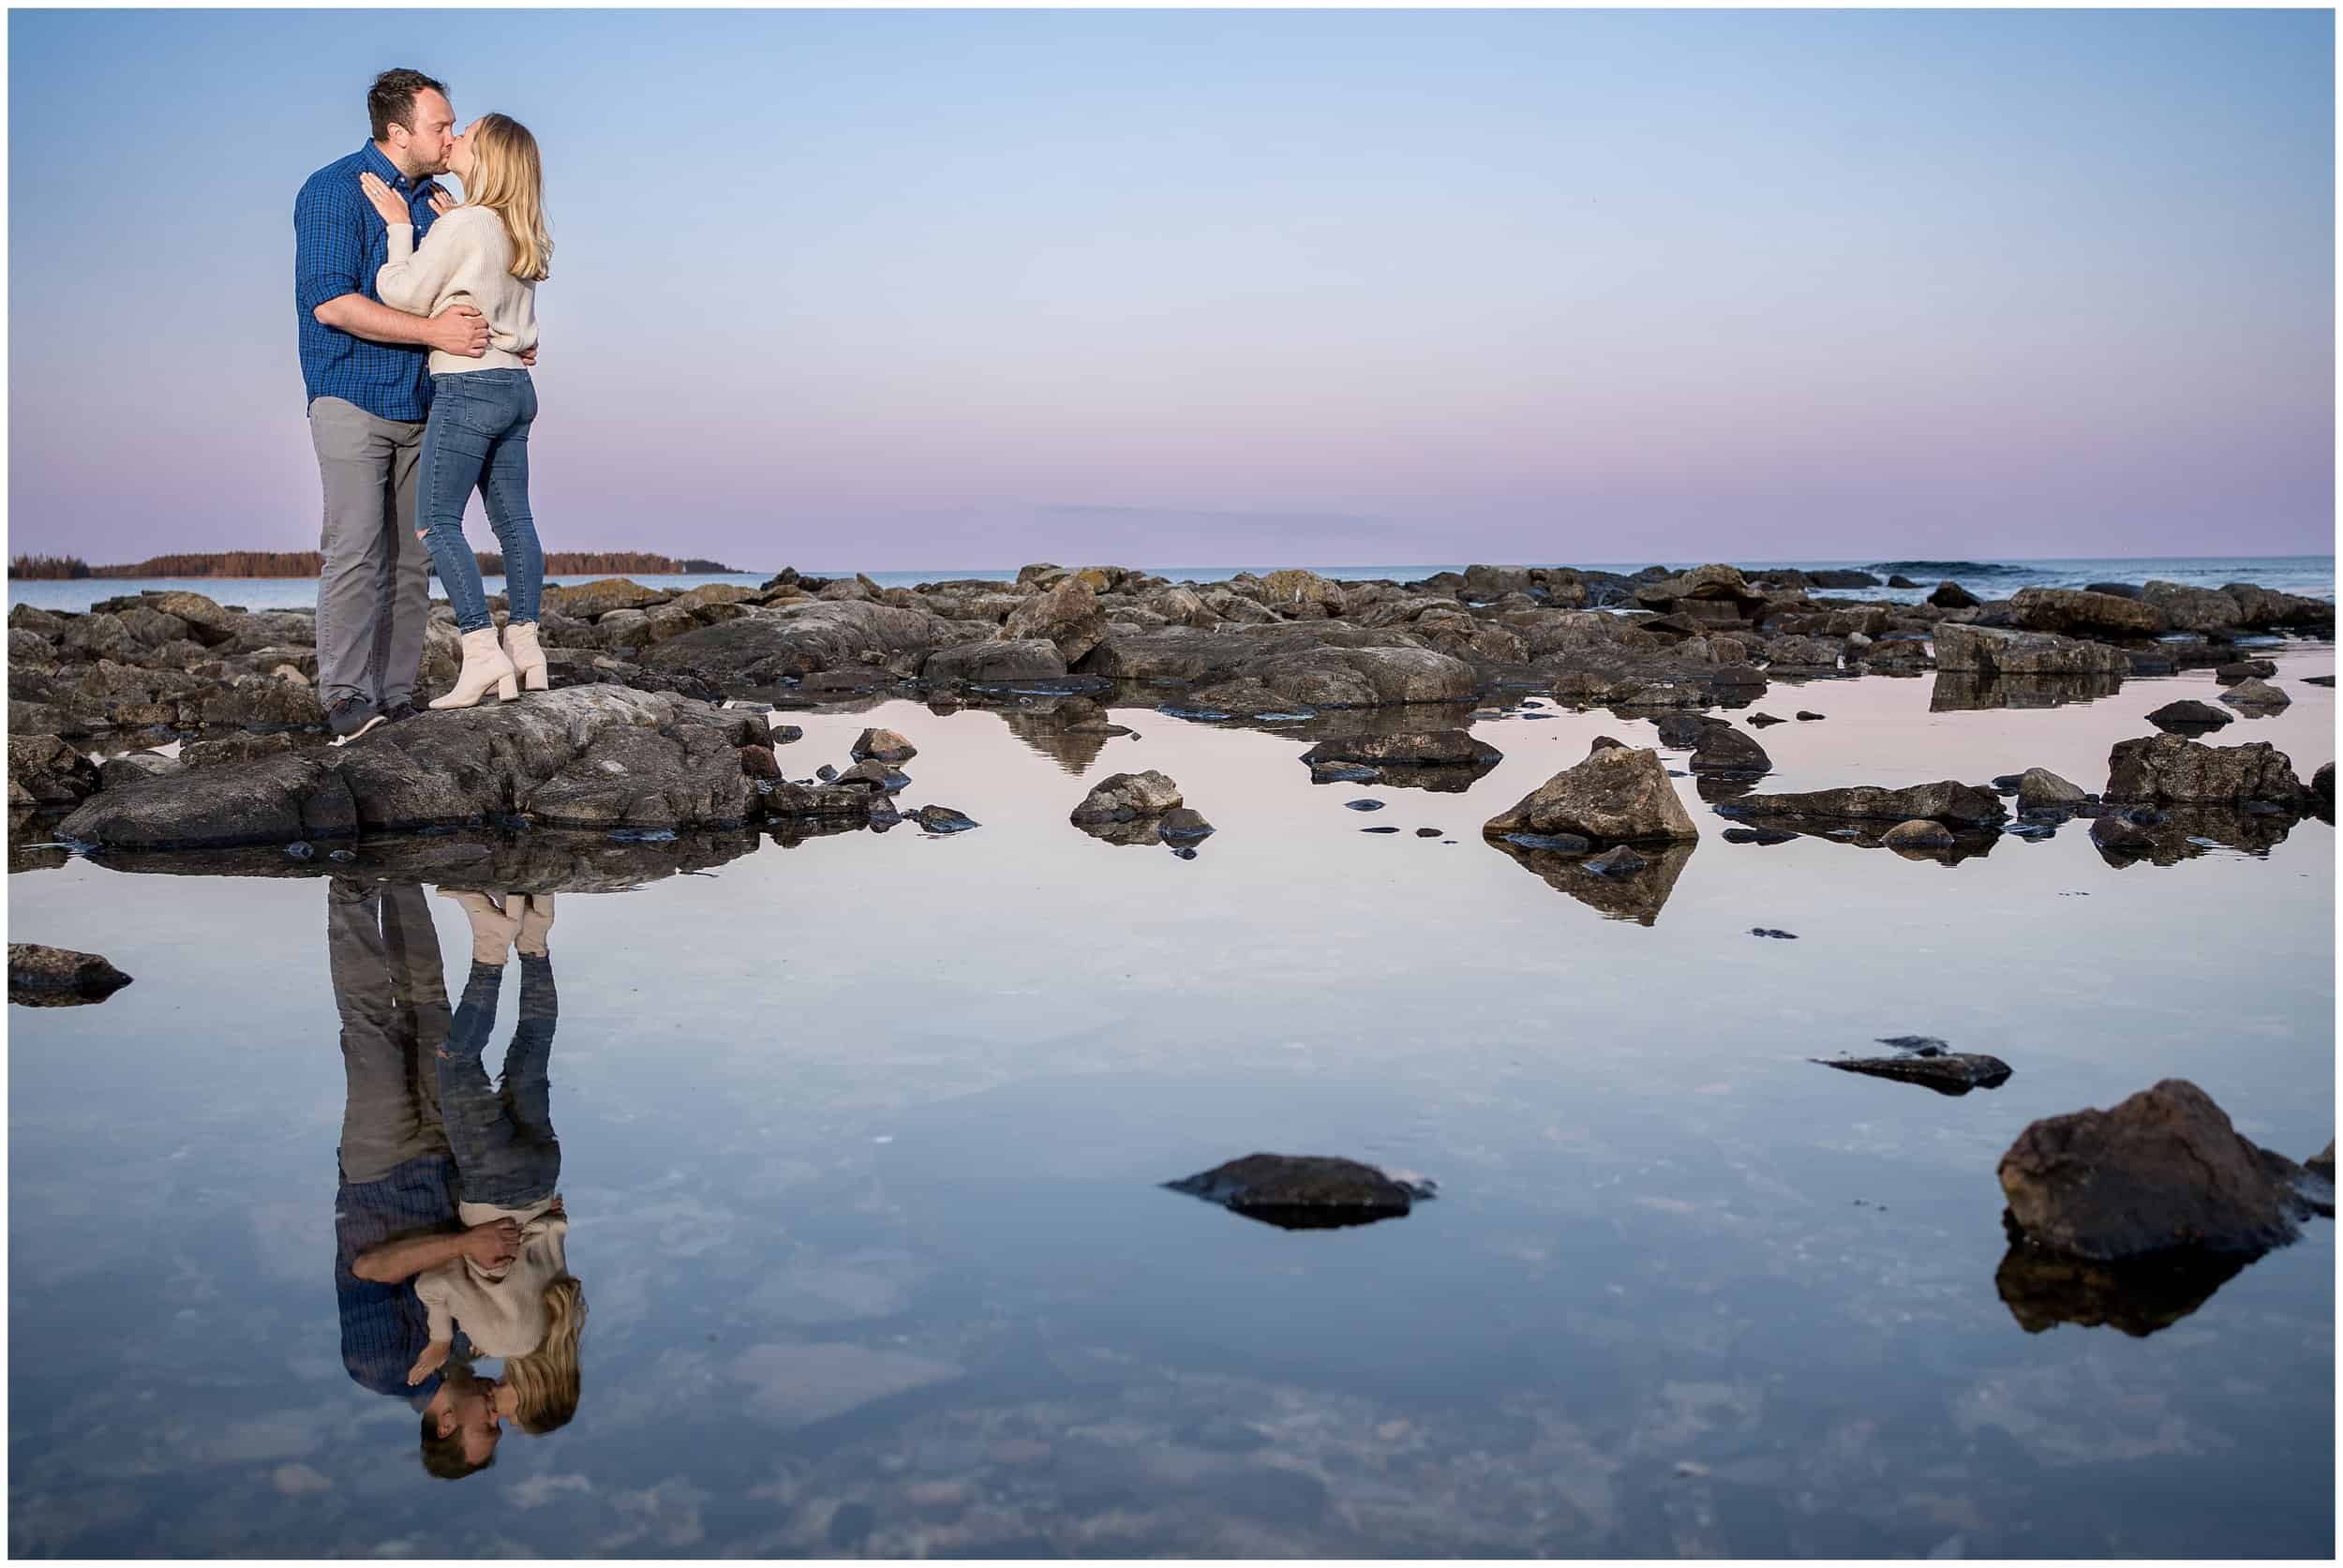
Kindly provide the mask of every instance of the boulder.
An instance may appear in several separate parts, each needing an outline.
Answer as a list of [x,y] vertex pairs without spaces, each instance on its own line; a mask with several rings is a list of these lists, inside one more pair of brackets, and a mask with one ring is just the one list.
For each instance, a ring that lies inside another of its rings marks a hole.
[[614,610],[643,610],[677,598],[674,590],[649,588],[621,576],[573,586],[546,584],[542,590],[542,606],[559,614],[589,621]]
[[1485,836],[1500,839],[1510,834],[1575,835],[1601,845],[1629,842],[1697,840],[1698,830],[1676,793],[1655,751],[1617,746],[1595,750],[1581,763],[1558,772],[1511,808],[1485,823]]
[[1883,836],[1882,842],[1886,847],[1903,852],[1921,854],[1936,854],[1955,848],[1957,841],[1952,831],[1940,822],[1926,818],[1916,818],[1900,823]]
[[2247,659],[2223,663],[2215,669],[2216,683],[2227,685],[2235,684],[2250,679],[2273,679],[2276,674],[2276,662],[2266,659]]
[[679,697],[599,683],[532,694],[490,707],[424,713],[404,723],[379,728],[353,744],[198,768],[94,797],[59,825],[59,835],[102,846],[149,848],[348,838],[359,832],[490,822],[518,816],[550,827],[664,829],[738,826],[759,814],[759,795],[739,762],[739,746],[769,740],[763,719]]
[[1343,588],[1305,569],[1286,569],[1269,573],[1260,583],[1261,603],[1290,614],[1329,616],[1341,615],[1344,605]]
[[2335,763],[2329,762],[2321,766],[2314,774],[2310,785],[2310,794],[2314,807],[2325,817],[2331,820],[2335,811]]
[[2181,699],[2164,705],[2146,715],[2147,719],[2159,729],[2173,734],[2189,735],[2217,728],[2234,722],[2234,715],[2214,706],[2191,699]]
[[1257,679],[1290,704],[1317,709],[1347,709],[1418,703],[1452,703],[1470,700],[1475,683],[1472,668],[1459,659],[1428,649],[1402,647],[1366,648],[1328,647],[1270,656],[1245,666],[1243,673]]
[[2106,635],[2142,637],[2152,636],[2167,629],[2165,617],[2153,604],[2087,590],[2027,586],[2012,595],[2009,602],[2011,620],[2025,630],[2073,635]]
[[1436,1195],[1432,1183],[1393,1177],[1377,1168],[1336,1157],[1291,1157],[1259,1152],[1180,1180],[1165,1183],[1168,1188],[1222,1205],[1241,1215],[1290,1229],[1309,1229],[1361,1224],[1408,1214],[1413,1202]]
[[34,733],[11,733],[7,739],[11,802],[52,807],[76,804],[101,788],[100,769],[77,747],[52,735]]
[[2168,628],[2177,632],[2201,632],[2221,630],[2241,624],[2245,613],[2235,597],[2219,590],[2187,587],[2168,581],[2151,579],[2141,590],[2141,599],[2162,616]]
[[2166,734],[2117,742],[2110,754],[2110,781],[2102,795],[2108,802],[2151,804],[2266,801],[2295,808],[2305,794],[2289,757],[2264,741],[2231,747],[2214,747],[2178,736]]
[[1077,826],[1126,823],[1157,818],[1184,803],[1177,784],[1165,774],[1152,769],[1138,773],[1118,772],[1098,783],[1074,810],[1069,818]]
[[1321,740],[1302,755],[1301,760],[1314,767],[1325,763],[1470,768],[1485,770],[1503,759],[1500,751],[1463,728],[1451,728],[1338,737]]
[[2293,1161],[2242,1139],[2216,1104],[2193,1083],[2171,1078],[2105,1111],[2089,1110],[2036,1121],[2024,1129],[1999,1162],[1998,1174],[2013,1222],[2031,1243],[2056,1252],[2100,1261],[2122,1260],[2178,1248],[2252,1253],[2293,1240],[2310,1208],[2295,1186],[2305,1173]]
[[2289,706],[2291,700],[2283,690],[2260,679],[2246,679],[2233,685],[2221,695],[2220,701],[2236,707],[2275,709]]
[[2036,675],[2129,675],[2131,661],[2120,649],[2048,634],[1941,621],[1934,627],[1932,639],[1936,665],[1942,671]]
[[872,727],[861,732],[850,748],[850,755],[858,761],[873,758],[883,763],[896,763],[908,760],[918,754],[916,746],[901,734],[891,729]]
[[1754,738],[1725,721],[1710,719],[1702,724],[1688,766],[1693,772],[1756,775],[1771,770],[1770,757]]
[[1193,808],[1177,806],[1163,813],[1157,822],[1158,834],[1167,842],[1193,841],[1208,836],[1216,830],[1213,825]]
[[1641,584],[1633,592],[1637,605],[1664,610],[1672,609],[1684,601],[1708,602],[1728,607],[1731,619],[1745,619],[1745,610],[1765,605],[1767,596],[1750,584],[1737,567],[1711,562],[1660,580]]
[[1043,640],[1052,643],[1068,666],[1088,654],[1108,636],[1108,624],[1091,588],[1079,575],[1067,576],[1048,590],[1026,599],[1008,616],[996,638],[1002,641]]
[[1767,816],[1843,820],[1879,820],[1901,824],[1922,818],[1953,827],[1974,828],[1996,825],[2007,819],[2007,811],[1991,792],[1950,780],[1898,788],[1860,785],[1808,793],[1764,795],[1736,804],[1737,812]]
[[2019,779],[2017,796],[2021,811],[2043,812],[2070,811],[2086,804],[2089,796],[2078,786],[2045,769],[2030,768]]
[[232,727],[261,730],[323,727],[325,713],[315,689],[280,679],[256,677],[216,691],[202,698],[199,710],[201,723],[207,727]]
[[932,804],[919,808],[910,814],[924,831],[938,834],[951,834],[971,829],[981,825],[952,808]]
[[1942,608],[1956,609],[1977,607],[1980,602],[1971,593],[1956,582],[1948,579],[1941,582],[1928,596],[1927,603]]
[[969,643],[938,650],[928,655],[919,669],[920,678],[934,685],[956,681],[980,685],[1065,678],[1067,665],[1055,644],[1044,638]]
[[10,1001],[40,1005],[52,995],[69,995],[82,999],[100,1000],[132,980],[101,956],[37,944],[10,942],[8,948]]

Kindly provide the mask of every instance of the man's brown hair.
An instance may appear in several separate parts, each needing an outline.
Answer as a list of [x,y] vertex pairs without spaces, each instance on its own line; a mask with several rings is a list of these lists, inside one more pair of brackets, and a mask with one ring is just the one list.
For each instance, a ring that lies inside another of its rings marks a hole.
[[415,69],[400,67],[381,72],[368,90],[367,102],[373,141],[386,142],[390,126],[396,125],[413,133],[416,97],[423,90],[432,90],[447,96],[445,84]]

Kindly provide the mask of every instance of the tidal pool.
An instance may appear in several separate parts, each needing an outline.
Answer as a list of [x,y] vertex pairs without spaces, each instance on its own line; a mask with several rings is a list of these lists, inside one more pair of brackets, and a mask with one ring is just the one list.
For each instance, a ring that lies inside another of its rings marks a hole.
[[[2334,1137],[2334,829],[2306,819],[2258,854],[2208,841],[2178,864],[2110,866],[2078,823],[1947,865],[1820,838],[1739,845],[1693,778],[1677,781],[1703,837],[1623,893],[1485,844],[1479,826],[1604,736],[1651,745],[1651,723],[1544,707],[1470,724],[1504,759],[1461,791],[1308,782],[1308,742],[1367,720],[1235,728],[1114,702],[1132,738],[1067,736],[1037,713],[880,702],[801,714],[783,771],[804,778],[874,724],[917,742],[903,805],[948,804],[982,825],[963,834],[714,835],[576,850],[545,946],[560,1005],[548,1059],[571,1271],[589,1306],[575,1419],[543,1437],[507,1428],[490,1468],[454,1483],[425,1473],[410,1401],[355,1381],[336,1299],[337,1144],[381,1108],[345,1080],[343,1020],[382,1007],[463,993],[472,931],[441,882],[547,860],[455,835],[334,862],[78,859],[18,846],[8,889],[11,937],[103,953],[136,980],[97,1007],[10,1009],[10,1549],[20,1555],[2333,1556],[2335,1242],[2327,1220],[2202,1293],[2031,1272],[2007,1257],[1994,1163],[2026,1123],[2187,1077],[2256,1142],[2302,1159]],[[2052,707],[1920,678],[1778,683],[1755,708],[1827,717],[1764,729],[1771,792],[2052,769],[2092,790],[2152,707],[2217,691],[2201,671]],[[1440,1195],[1401,1218],[1345,1230],[1276,1230],[1157,1187],[1254,1150],[1348,1156],[1437,1180]],[[1192,858],[1085,837],[1066,816],[1100,777],[1155,767],[1217,827]],[[2293,707],[2209,739],[2274,741],[2305,778],[2334,755],[2333,649],[2291,642],[2275,653]],[[1913,1033],[2008,1062],[2008,1083],[1957,1098],[1812,1065]],[[522,1005],[518,961],[507,965],[485,1063],[494,1075]],[[389,909],[396,948],[332,942]]]

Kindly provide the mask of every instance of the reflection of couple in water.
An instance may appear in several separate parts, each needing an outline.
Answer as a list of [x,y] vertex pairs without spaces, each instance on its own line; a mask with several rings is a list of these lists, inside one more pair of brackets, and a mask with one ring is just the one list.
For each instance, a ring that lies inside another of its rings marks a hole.
[[[348,1089],[336,1209],[336,1275],[345,1366],[362,1388],[407,1398],[421,1414],[422,1460],[431,1475],[457,1479],[490,1465],[507,1419],[534,1436],[556,1430],[574,1416],[579,1396],[578,1347],[587,1304],[565,1264],[566,1214],[558,1188],[561,1157],[549,1114],[548,1066],[558,1010],[547,937],[554,918],[552,895],[496,899],[478,892],[441,891],[463,907],[471,926],[471,970],[451,1018],[437,942],[421,887],[335,880],[328,890],[329,951]],[[518,1024],[507,1050],[500,1086],[492,1086],[482,1055],[496,1017],[508,949],[521,968]],[[470,1365],[478,1355],[502,1359],[500,1375],[485,1380]]]

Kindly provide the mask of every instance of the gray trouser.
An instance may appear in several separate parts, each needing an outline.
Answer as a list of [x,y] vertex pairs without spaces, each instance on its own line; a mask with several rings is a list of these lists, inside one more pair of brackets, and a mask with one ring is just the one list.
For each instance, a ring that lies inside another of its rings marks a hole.
[[327,914],[329,964],[340,1025],[347,1095],[339,1154],[342,1181],[354,1184],[381,1179],[408,1158],[450,1152],[439,1101],[439,1052],[448,1038],[451,1017],[437,937],[423,891],[415,885],[365,885],[336,878],[328,883]]
[[415,532],[416,471],[425,424],[381,419],[341,398],[327,396],[313,400],[308,414],[323,485],[321,579],[316,634],[321,699],[327,704],[360,695],[383,709],[412,697],[424,650],[429,608],[428,551]]

